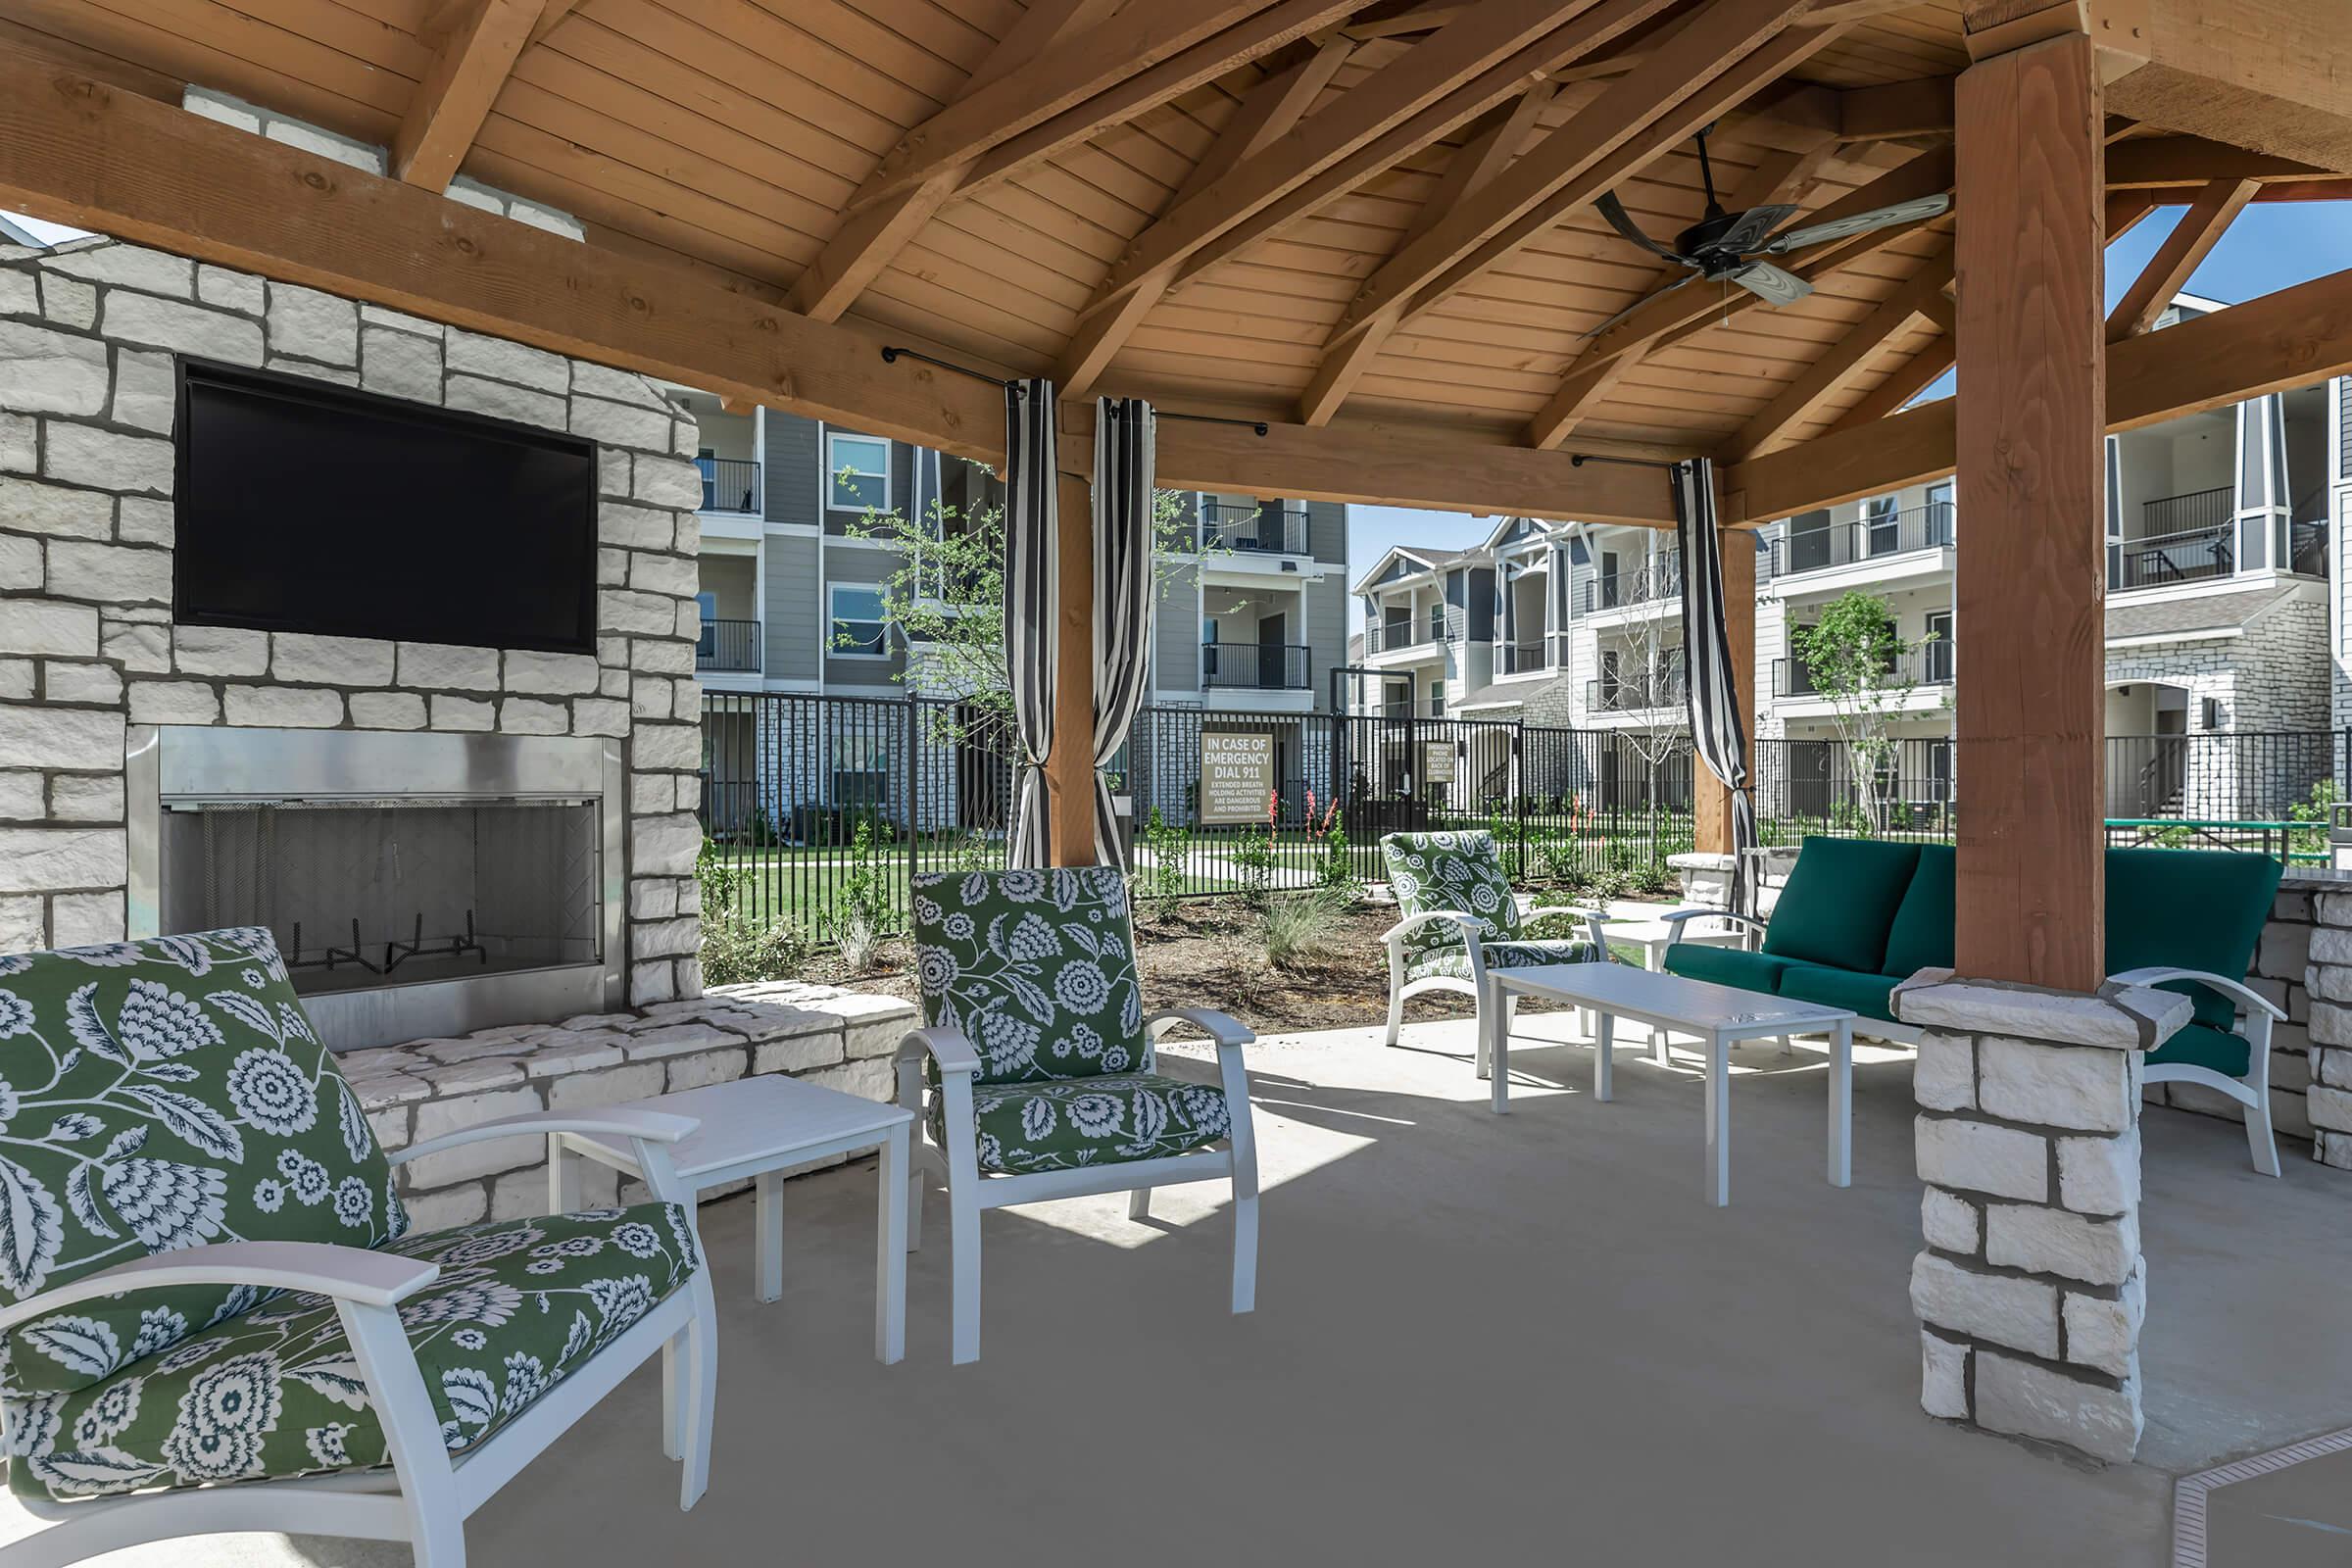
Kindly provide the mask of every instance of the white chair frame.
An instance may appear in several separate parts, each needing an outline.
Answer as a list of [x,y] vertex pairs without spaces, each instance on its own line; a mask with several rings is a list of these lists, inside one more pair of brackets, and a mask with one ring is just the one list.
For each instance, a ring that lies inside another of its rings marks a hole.
[[[978,1169],[974,1076],[982,1063],[978,1052],[960,1031],[942,1027],[919,1028],[906,1035],[897,1054],[898,1102],[915,1114],[917,1133],[909,1178],[907,1250],[919,1248],[924,1173],[933,1172],[945,1181],[949,1193],[952,1253],[953,1362],[959,1365],[978,1359],[980,1340],[981,1259],[979,1217],[983,1210],[1080,1196],[1127,1192],[1131,1219],[1148,1218],[1151,1192],[1154,1187],[1230,1177],[1235,1229],[1230,1308],[1239,1315],[1254,1309],[1258,1184],[1248,1079],[1241,1049],[1255,1040],[1253,1032],[1218,1010],[1187,1007],[1155,1012],[1144,1024],[1153,1045],[1174,1023],[1192,1023],[1214,1041],[1231,1128],[1229,1138],[1187,1154],[1026,1174],[983,1173]],[[938,1063],[946,1148],[934,1141],[922,1103],[924,1055]]]
[[2248,1072],[2240,1079],[2190,1063],[2145,1064],[2142,1083],[2189,1083],[2212,1089],[2241,1105],[2252,1165],[2259,1173],[2278,1178],[2281,1173],[2276,1147],[2269,1089],[2270,1055],[2274,1023],[2284,1020],[2286,1013],[2242,981],[2207,972],[2168,966],[2148,966],[2108,977],[2110,984],[2148,986],[2175,980],[2192,980],[2222,993],[2238,1004],[2240,1031],[2250,1047]]
[[[408,1542],[418,1568],[464,1568],[464,1521],[656,1352],[664,1358],[663,1447],[683,1464],[679,1507],[690,1510],[707,1489],[715,1389],[715,1310],[707,1255],[693,1278],[588,1361],[578,1366],[477,1449],[452,1456],[399,1316],[399,1302],[438,1278],[438,1263],[322,1242],[236,1242],[159,1253],[98,1272],[0,1311],[0,1333],[84,1300],[136,1289],[191,1285],[240,1285],[321,1294],[334,1300],[387,1441],[391,1467],[284,1480],[253,1480],[73,1501],[26,1496],[19,1500],[51,1527],[0,1549],[0,1568],[58,1568],[136,1544],[223,1532],[282,1532]],[[387,1155],[393,1165],[483,1140],[572,1131],[628,1138],[656,1196],[680,1202],[665,1148],[695,1129],[694,1118],[614,1107],[591,1112],[536,1112],[465,1128]],[[693,1194],[681,1200],[693,1225]]]
[[[1458,910],[1431,910],[1404,918],[1383,934],[1390,969],[1390,995],[1385,1044],[1395,1048],[1399,1042],[1403,1003],[1414,996],[1439,992],[1470,996],[1475,1007],[1483,1007],[1487,967],[1482,941],[1491,924],[1485,917]],[[1460,926],[1468,955],[1470,977],[1431,976],[1406,982],[1404,937],[1423,926],[1448,920]],[[1602,962],[1611,960],[1604,933],[1605,911],[1575,906],[1536,906],[1522,913],[1522,922],[1560,914],[1583,919]],[[1479,1079],[1490,1077],[1489,1037],[1482,1018],[1476,1035],[1475,1069]],[[1519,999],[1513,995],[1504,1000],[1501,1026],[1506,1035],[1511,1031]],[[1578,1009],[1580,1025],[1589,1034],[1591,1027],[1586,1009]],[[1547,939],[1511,938],[1503,940],[1523,941]]]

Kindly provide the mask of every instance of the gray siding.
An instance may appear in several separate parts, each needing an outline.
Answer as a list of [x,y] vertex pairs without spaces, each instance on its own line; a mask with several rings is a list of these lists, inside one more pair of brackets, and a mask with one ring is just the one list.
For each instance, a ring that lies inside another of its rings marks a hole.
[[826,616],[824,677],[827,688],[846,686],[900,688],[897,676],[904,667],[904,648],[894,644],[889,661],[836,657],[831,650],[829,591],[833,584],[880,584],[897,571],[902,559],[896,551],[856,544],[827,547],[823,554],[826,592],[818,612]]
[[1346,507],[1341,504],[1316,501],[1307,503],[1308,536],[1311,552],[1315,560],[1328,563],[1343,563],[1347,561]]
[[1304,626],[1301,641],[1311,650],[1308,656],[1310,690],[1319,706],[1327,705],[1331,691],[1330,670],[1347,662],[1348,595],[1344,577],[1336,572],[1301,588]]
[[1597,576],[1597,557],[1588,541],[1572,540],[1562,545],[1561,557],[1568,562],[1567,577],[1569,589],[1567,608],[1570,619],[1586,614],[1589,586]]
[[1157,601],[1152,655],[1154,665],[1152,684],[1157,690],[1170,695],[1197,693],[1200,688],[1201,601],[1196,568],[1188,564],[1171,564],[1163,568],[1165,591]]
[[816,521],[820,456],[819,427],[816,421],[768,410],[765,414],[765,446],[762,454],[767,521],[808,524]]
[[1495,572],[1490,567],[1480,567],[1470,570],[1466,614],[1466,638],[1473,642],[1493,641],[1494,624]]
[[766,647],[766,676],[777,679],[809,680],[817,676],[817,540],[813,535],[774,533],[765,538],[766,597],[763,630]]

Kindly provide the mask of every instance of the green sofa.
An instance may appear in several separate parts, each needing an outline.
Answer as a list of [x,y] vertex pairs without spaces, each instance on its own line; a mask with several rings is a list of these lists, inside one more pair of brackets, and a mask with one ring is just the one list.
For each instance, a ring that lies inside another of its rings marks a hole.
[[[2112,848],[2106,852],[2106,966],[2111,978],[2183,993],[2193,1001],[2192,1021],[2145,1058],[2147,1082],[2186,1081],[2213,1088],[2245,1105],[2256,1166],[2275,1176],[2278,1171],[2270,1141],[2267,1075],[2270,1027],[2284,1014],[2244,984],[2283,868],[2268,857],[2227,852]],[[1768,924],[1702,907],[1667,915],[1670,925],[1707,916],[1752,925],[1763,932],[1759,952],[1677,941],[1665,953],[1664,968],[1679,975],[1850,1009],[1858,1015],[1860,1033],[1915,1042],[1918,1031],[1893,1017],[1892,989],[1921,969],[1954,964],[1955,856],[1949,845],[1808,837]]]

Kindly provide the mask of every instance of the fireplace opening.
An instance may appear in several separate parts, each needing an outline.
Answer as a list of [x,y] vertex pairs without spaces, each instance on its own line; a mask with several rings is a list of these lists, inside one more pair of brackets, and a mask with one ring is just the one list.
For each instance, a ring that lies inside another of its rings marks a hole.
[[476,977],[557,965],[596,963],[602,956],[597,804],[588,800],[446,804],[306,802],[278,804],[210,803],[168,808],[163,814],[164,926],[178,931],[260,924],[272,930],[298,993],[310,995]]

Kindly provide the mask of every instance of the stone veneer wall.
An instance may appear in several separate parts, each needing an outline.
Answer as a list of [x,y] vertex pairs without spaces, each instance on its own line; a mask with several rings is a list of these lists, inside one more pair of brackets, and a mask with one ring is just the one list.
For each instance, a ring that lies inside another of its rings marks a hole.
[[[133,245],[97,238],[47,251],[0,246],[0,952],[121,939],[125,927],[124,735],[128,723],[613,736],[627,742],[628,997],[637,1005],[698,996],[699,691],[694,672],[700,476],[692,462],[698,427],[643,377]],[[586,436],[600,444],[598,648],[592,657],[174,625],[171,620],[175,355],[282,371]]]
[[2308,899],[2309,925],[2302,929],[2306,965],[2298,992],[2309,1022],[2299,1037],[2308,1041],[2307,1123],[2320,1163],[2352,1171],[2352,872],[2306,873],[2295,878]]

